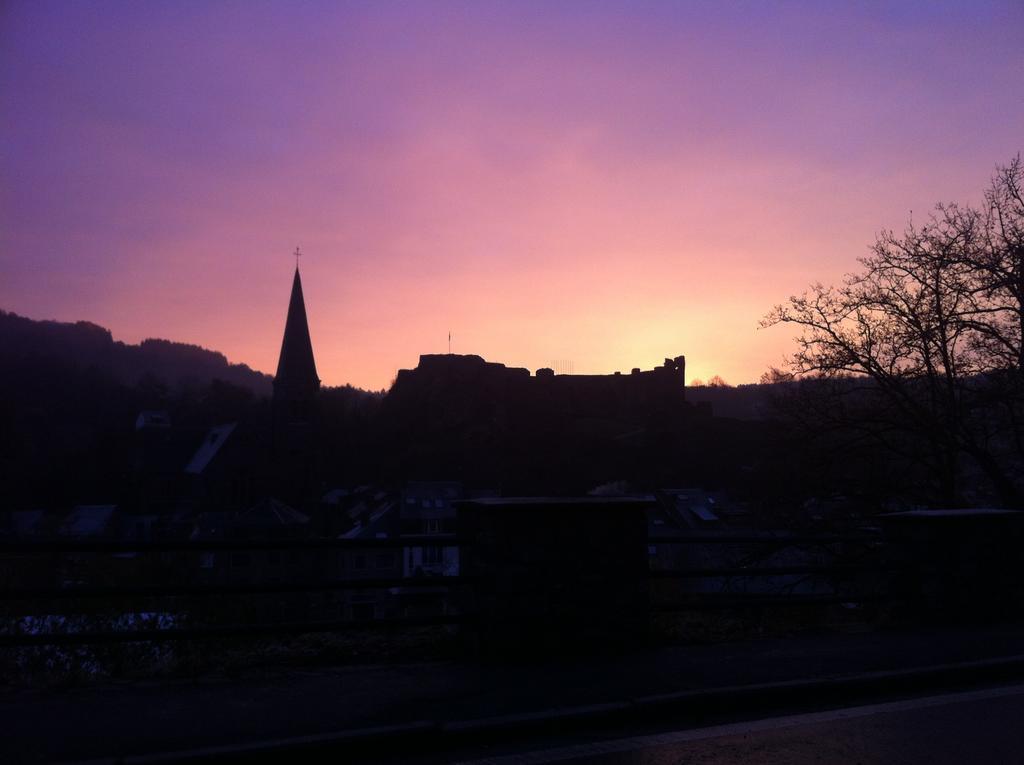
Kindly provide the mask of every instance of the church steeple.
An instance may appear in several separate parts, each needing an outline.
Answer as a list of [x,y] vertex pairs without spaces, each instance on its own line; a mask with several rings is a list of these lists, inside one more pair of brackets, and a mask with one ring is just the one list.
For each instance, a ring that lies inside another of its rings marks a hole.
[[274,379],[272,407],[273,414],[272,450],[275,459],[276,489],[280,496],[299,506],[309,496],[318,457],[319,413],[319,395],[320,381],[317,374],[307,319],[299,270],[296,264],[287,316],[276,375]]
[[313,394],[319,389],[320,381],[317,375],[305,308],[301,282],[298,266],[296,266],[284,333],[274,385],[276,395],[286,392],[291,395]]

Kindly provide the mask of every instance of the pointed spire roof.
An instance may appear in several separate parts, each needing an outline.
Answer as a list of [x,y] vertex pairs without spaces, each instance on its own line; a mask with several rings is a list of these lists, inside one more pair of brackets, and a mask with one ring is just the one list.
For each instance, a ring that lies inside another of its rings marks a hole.
[[317,390],[320,382],[317,375],[307,320],[299,270],[296,266],[286,323],[275,381],[275,385],[284,384],[290,387],[309,387]]

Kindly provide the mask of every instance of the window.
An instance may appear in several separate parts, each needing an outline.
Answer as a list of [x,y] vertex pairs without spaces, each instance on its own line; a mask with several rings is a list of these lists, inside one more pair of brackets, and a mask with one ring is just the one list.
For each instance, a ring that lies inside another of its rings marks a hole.
[[366,555],[362,553],[358,553],[353,556],[353,569],[358,570],[363,570],[367,568],[367,564]]
[[436,534],[441,533],[441,523],[440,519],[428,519],[424,521],[425,531],[426,534]]
[[378,569],[390,568],[393,564],[393,553],[378,553],[375,558],[375,567]]
[[430,565],[440,565],[443,561],[443,547],[425,547],[423,550],[423,559],[425,564]]
[[232,566],[239,567],[247,567],[250,563],[250,554],[246,552],[236,552],[232,554],[231,559]]

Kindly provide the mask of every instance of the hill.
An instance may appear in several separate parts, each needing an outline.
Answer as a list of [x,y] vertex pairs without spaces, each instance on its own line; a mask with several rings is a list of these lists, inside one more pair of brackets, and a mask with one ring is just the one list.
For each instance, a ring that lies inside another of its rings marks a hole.
[[134,386],[144,380],[155,380],[169,387],[178,387],[183,385],[202,386],[217,380],[248,389],[258,396],[270,396],[273,377],[256,371],[245,365],[230,363],[223,354],[197,346],[160,339],[147,339],[137,345],[115,341],[108,329],[86,321],[71,323],[34,320],[0,310],[0,366],[9,371],[41,365],[51,366],[55,363],[72,368],[79,372],[92,372],[129,386]]

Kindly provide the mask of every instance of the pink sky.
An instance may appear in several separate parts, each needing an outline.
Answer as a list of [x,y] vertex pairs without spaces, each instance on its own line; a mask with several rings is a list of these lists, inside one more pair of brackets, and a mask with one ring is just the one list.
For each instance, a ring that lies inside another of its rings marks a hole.
[[577,372],[599,373],[658,365],[665,356],[687,355],[689,378],[719,374],[731,382],[753,382],[790,347],[787,329],[758,331],[757,321],[772,305],[816,280],[831,282],[853,267],[880,228],[901,228],[911,210],[920,218],[938,201],[977,201],[994,168],[1024,148],[1024,8],[1018,2],[859,4],[839,14],[818,3],[524,4],[239,3],[9,3],[0,10],[0,270],[0,308],[37,318],[90,319],[129,343],[153,336],[204,345],[272,373],[283,331],[295,246],[301,245],[304,288],[317,364],[324,383],[382,388],[421,354],[453,350],[532,369],[570,358]]

